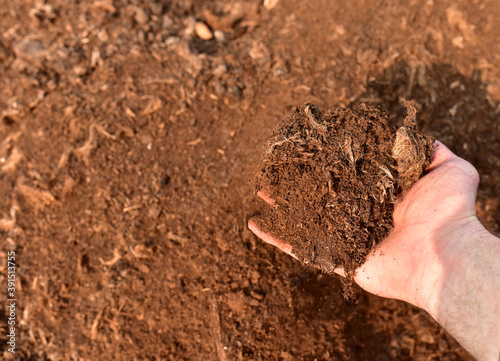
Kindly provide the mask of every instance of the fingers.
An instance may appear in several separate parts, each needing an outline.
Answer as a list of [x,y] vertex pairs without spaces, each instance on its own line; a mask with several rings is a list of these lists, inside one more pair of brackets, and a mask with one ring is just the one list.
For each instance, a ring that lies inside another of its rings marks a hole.
[[271,194],[267,189],[263,188],[257,192],[257,196],[258,196],[267,203],[272,206],[275,204],[275,201],[272,197],[271,199]]
[[292,250],[292,246],[290,244],[286,243],[270,234],[265,232],[260,229],[253,218],[248,221],[248,228],[258,237],[262,240],[278,248],[287,254],[297,259],[297,257],[293,254]]
[[[282,241],[278,238],[269,233],[262,231],[258,226],[253,217],[248,223],[248,228],[258,237],[262,240],[278,248],[287,254],[297,259],[297,257],[293,254],[291,245]],[[257,192],[257,196],[259,197],[267,203],[272,206],[275,204],[275,200],[271,197],[271,193],[265,188],[263,188]]]
[[447,164],[449,165],[453,165],[462,172],[471,183],[473,188],[477,188],[479,181],[479,175],[477,171],[474,166],[465,160],[459,157],[455,154],[442,143],[437,140],[434,144],[435,151],[431,158],[431,163],[426,170],[427,172],[431,172]]
[[[248,228],[259,238],[265,242],[270,244],[280,249],[280,250],[298,260],[298,258],[293,253],[293,247],[289,244],[283,241],[269,233],[262,231],[257,224],[254,217],[248,221]],[[271,197],[271,193],[265,188],[263,188],[257,192],[257,196],[259,197],[267,203],[272,206],[275,204],[275,200]],[[333,272],[343,277],[347,276],[342,268],[335,268]]]
[[346,278],[346,276],[345,272],[343,268],[335,268],[334,273],[343,277]]
[[[297,259],[297,257],[293,254],[291,244],[286,243],[270,234],[263,231],[259,228],[254,218],[253,218],[248,221],[248,228],[258,237],[262,240],[278,248],[287,254]],[[263,188],[257,192],[257,196],[258,196],[267,203],[271,206],[275,204],[275,200],[271,197],[271,193],[265,188]]]
[[[248,227],[257,237],[266,242],[280,249],[280,250],[298,260],[295,254],[293,254],[293,249],[291,245],[282,241],[278,238],[269,233],[262,231],[259,227],[253,218],[248,221]],[[343,277],[346,277],[345,271],[341,268],[335,268],[333,272]]]

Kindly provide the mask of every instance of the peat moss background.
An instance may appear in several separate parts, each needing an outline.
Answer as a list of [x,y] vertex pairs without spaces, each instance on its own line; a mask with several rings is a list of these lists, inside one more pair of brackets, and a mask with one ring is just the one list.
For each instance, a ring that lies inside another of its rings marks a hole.
[[[416,99],[423,132],[429,132],[478,168],[481,178],[477,207],[478,214],[489,230],[500,232],[500,176],[499,129],[500,76],[499,11],[497,1],[320,1],[197,1],[104,0],[100,1],[24,0],[0,0],[0,279],[6,285],[7,252],[16,251],[17,279],[17,336],[15,360],[465,360],[471,359],[426,313],[404,303],[360,293],[358,304],[345,303],[339,279],[306,268],[255,238],[246,227],[247,220],[263,207],[252,195],[252,180],[269,131],[297,104],[314,103],[322,109],[360,103],[383,106],[391,117],[405,117],[399,98]],[[8,360],[6,338],[7,310],[2,306],[0,328],[0,350]],[[6,288],[0,292],[0,304],[6,305]]]

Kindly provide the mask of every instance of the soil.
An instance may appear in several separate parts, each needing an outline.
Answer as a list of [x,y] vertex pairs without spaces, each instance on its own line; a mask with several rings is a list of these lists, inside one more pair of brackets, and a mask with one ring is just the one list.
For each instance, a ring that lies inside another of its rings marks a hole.
[[363,264],[369,252],[388,235],[392,227],[392,216],[397,197],[410,188],[424,173],[433,151],[433,140],[416,132],[416,111],[414,103],[403,100],[408,114],[399,126],[379,109],[362,104],[356,109],[333,108],[323,113],[315,104],[308,104],[294,109],[274,132],[264,154],[256,180],[257,190],[266,189],[275,203],[267,215],[259,218],[260,227],[292,245],[294,255],[305,264],[316,267],[327,273],[333,274],[336,268],[341,268],[346,272],[347,286],[344,293],[345,297],[352,296],[352,280],[355,270]]
[[[252,195],[252,182],[267,135],[296,104],[315,103],[322,109],[358,104],[383,105],[390,119],[404,119],[405,110],[399,98],[416,99],[422,131],[434,136],[477,167],[481,177],[476,212],[489,231],[500,232],[500,41],[500,9],[496,1],[362,0],[335,2],[316,0],[263,1],[199,0],[158,1],[150,0],[76,1],[0,0],[0,283],[5,284],[7,251],[15,250],[17,270],[17,360],[471,360],[467,353],[423,311],[399,301],[379,298],[361,291],[356,306],[344,301],[339,279],[306,267],[258,239],[245,227],[249,218],[264,208]],[[6,360],[10,357],[6,350],[6,290],[0,291],[0,353]],[[205,40],[197,35],[195,21],[205,22],[215,37]]]

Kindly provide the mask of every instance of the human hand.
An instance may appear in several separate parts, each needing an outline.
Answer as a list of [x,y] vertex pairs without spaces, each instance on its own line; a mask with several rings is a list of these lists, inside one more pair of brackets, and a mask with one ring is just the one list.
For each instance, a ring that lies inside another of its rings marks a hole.
[[[440,258],[443,253],[452,253],[454,246],[460,244],[459,240],[475,230],[483,228],[475,216],[475,203],[476,191],[479,180],[478,173],[472,165],[454,154],[440,142],[435,142],[435,153],[426,174],[396,203],[393,218],[394,228],[385,240],[380,243],[367,257],[366,262],[355,272],[354,281],[367,291],[385,297],[400,299],[426,309],[433,308],[435,290],[445,276]],[[259,238],[279,248],[286,253],[294,257],[292,246],[261,230],[254,219],[250,219],[248,226]],[[274,203],[266,191],[262,190],[257,194],[268,203]],[[334,272],[344,275],[342,268]]]

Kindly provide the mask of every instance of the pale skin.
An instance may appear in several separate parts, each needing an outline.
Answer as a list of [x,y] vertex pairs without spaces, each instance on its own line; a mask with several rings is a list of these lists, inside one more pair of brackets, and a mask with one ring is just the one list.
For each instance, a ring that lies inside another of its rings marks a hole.
[[[500,361],[500,239],[489,233],[477,219],[475,211],[476,192],[479,181],[478,173],[472,165],[454,154],[440,142],[436,142],[434,155],[426,174],[408,191],[396,205],[393,217],[394,228],[386,239],[368,256],[366,261],[355,273],[354,281],[364,289],[379,296],[402,300],[424,309],[461,343],[478,361]],[[290,245],[261,230],[252,218],[247,225],[260,238],[296,258]],[[258,195],[271,206],[274,202],[266,191],[262,189]],[[335,271],[344,276],[342,268]]]

